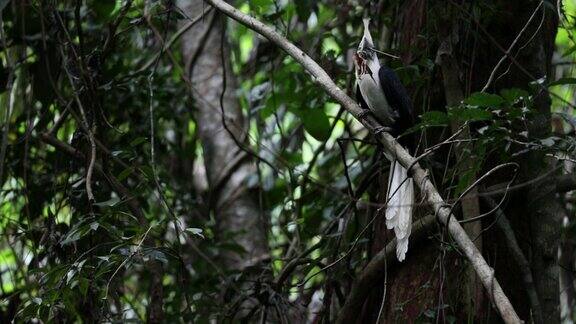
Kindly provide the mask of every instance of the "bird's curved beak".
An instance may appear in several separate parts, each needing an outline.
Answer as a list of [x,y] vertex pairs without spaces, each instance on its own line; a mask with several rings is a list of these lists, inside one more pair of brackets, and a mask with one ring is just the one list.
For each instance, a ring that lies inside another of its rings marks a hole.
[[358,52],[354,54],[354,63],[355,67],[356,77],[359,77],[367,72],[367,64],[366,60],[368,60],[359,52]]
[[377,53],[396,59],[399,59],[399,57],[386,52],[380,51],[375,48],[372,37],[369,30],[369,18],[363,19],[364,29],[364,33],[356,52],[357,55],[364,60],[369,60],[374,59],[374,54]]

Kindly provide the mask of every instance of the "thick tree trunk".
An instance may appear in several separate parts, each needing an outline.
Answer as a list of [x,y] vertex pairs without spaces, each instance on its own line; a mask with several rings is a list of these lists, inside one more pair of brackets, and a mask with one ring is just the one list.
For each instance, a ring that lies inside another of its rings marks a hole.
[[[459,64],[454,56],[453,49],[453,32],[458,30],[453,28],[440,43],[436,59],[436,63],[440,65],[446,102],[447,107],[457,107],[465,98],[462,83],[459,78],[461,71]],[[477,279],[474,269],[470,267],[466,269],[468,280],[465,284],[465,303],[469,319],[472,319],[474,314],[482,312],[483,300],[483,288],[481,284]],[[459,177],[463,177],[469,172],[473,172],[474,168],[474,159],[465,158],[474,152],[471,144],[465,143],[454,146],[456,158],[457,173]],[[467,220],[474,219],[480,215],[480,204],[478,194],[478,188],[474,187],[465,195],[462,198],[461,206],[462,210],[462,219]],[[471,238],[477,238],[474,242],[478,249],[482,251],[482,221],[475,221],[462,225]],[[461,132],[457,139],[462,140],[470,139],[470,127],[454,120],[450,124],[452,133]],[[474,183],[477,179],[476,174],[472,174],[469,178],[469,183]],[[454,22],[454,28],[458,24]]]
[[[543,181],[536,183],[513,195],[505,212],[510,219],[525,254],[530,262],[536,287],[541,303],[544,323],[554,323],[559,321],[559,296],[558,269],[556,260],[562,217],[566,213],[558,199],[555,188],[554,177],[550,176]],[[557,12],[548,5],[543,5],[538,8],[539,2],[517,0],[517,1],[499,1],[500,13],[486,24],[486,30],[500,46],[507,49],[527,23],[530,17],[537,10],[536,16],[519,39],[518,44],[510,53],[515,56],[516,64],[506,58],[505,64],[497,71],[496,76],[503,74],[501,78],[493,83],[489,90],[496,93],[505,88],[528,88],[528,84],[540,78],[550,77],[550,69],[555,37],[558,26]],[[551,135],[550,108],[551,102],[549,94],[540,88],[535,98],[534,113],[528,124],[528,133],[531,140],[543,139]],[[485,86],[490,74],[504,53],[492,43],[480,45],[472,74],[472,89],[480,89]],[[521,165],[519,182],[528,181],[551,171],[556,166],[551,162],[546,160],[543,151],[533,151],[517,161]],[[500,245],[493,250],[499,253],[496,260],[502,260],[500,273],[508,272],[509,280],[503,280],[509,291],[523,291],[524,287],[521,277],[509,272],[512,267],[505,269],[509,253],[500,239],[492,241]],[[516,306],[528,305],[525,294],[520,294],[515,301]],[[528,308],[522,319],[530,320]],[[504,73],[510,64],[510,72]]]
[[[218,224],[218,235],[223,236],[233,235],[235,242],[245,250],[246,254],[230,251],[222,255],[224,264],[231,269],[243,269],[269,257],[264,221],[255,196],[247,184],[247,178],[255,174],[256,170],[248,154],[239,147],[246,142],[247,128],[236,93],[237,83],[231,69],[229,52],[222,19],[212,11],[183,36],[183,54],[192,84],[193,105],[198,132],[203,148],[209,201]],[[178,4],[188,16],[193,19],[208,9],[202,0],[182,1]]]
[[[405,54],[401,57],[414,59],[418,48],[427,47],[429,53],[434,53],[439,43],[420,44],[421,38],[414,37],[432,25],[435,18],[434,10],[453,13],[449,19],[459,25],[455,39],[456,62],[462,69],[460,80],[466,95],[483,89],[492,71],[516,37],[539,5],[538,1],[519,0],[513,1],[499,1],[489,13],[470,10],[470,3],[461,1],[439,2],[435,4],[421,0],[411,0],[401,6],[400,43]],[[463,320],[473,318],[492,321],[499,316],[490,311],[490,304],[480,309],[481,314],[465,314],[461,304],[467,279],[461,261],[430,246],[421,246],[413,242],[408,260],[397,269],[389,269],[385,313],[383,322],[394,322],[436,316],[444,317],[454,313]],[[541,305],[544,323],[559,323],[559,288],[556,258],[562,218],[565,212],[557,197],[552,175],[545,180],[509,195],[504,213],[508,216],[523,252],[529,262],[537,292]],[[516,63],[507,58],[496,74],[498,78],[488,88],[488,92],[497,93],[502,89],[513,88],[529,89],[529,82],[549,75],[557,23],[556,11],[546,5],[542,5],[533,21],[524,32],[511,54],[515,57]],[[526,321],[534,321],[525,285],[503,234],[493,226],[484,231],[485,256],[495,269],[495,273],[522,319]],[[551,135],[550,118],[550,96],[542,89],[535,98],[534,112],[528,126],[530,140],[542,139]],[[518,182],[524,182],[551,171],[556,165],[546,160],[542,152],[535,151],[524,155],[516,160],[521,166]],[[441,107],[447,103],[437,86],[442,84],[441,75],[436,74],[437,82],[432,82],[431,97],[431,110]],[[381,292],[366,304],[372,320],[377,319],[381,297]],[[487,185],[509,181],[511,174],[501,174],[489,178]],[[441,35],[445,26],[438,26],[438,30],[429,30],[428,34]],[[496,157],[489,157],[488,167],[500,164]]]

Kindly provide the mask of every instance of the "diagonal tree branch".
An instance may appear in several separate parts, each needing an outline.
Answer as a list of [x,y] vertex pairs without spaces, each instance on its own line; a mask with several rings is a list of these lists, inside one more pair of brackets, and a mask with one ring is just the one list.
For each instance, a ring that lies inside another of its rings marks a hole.
[[521,275],[524,282],[526,291],[530,303],[534,324],[542,324],[544,323],[540,301],[534,281],[530,264],[521,249],[516,238],[514,231],[507,217],[497,203],[491,197],[483,197],[484,201],[489,205],[490,209],[495,210],[496,220],[497,225],[503,233],[511,255],[516,262],[520,270]]
[[[375,131],[379,124],[372,116],[362,117],[362,110],[358,104],[336,85],[327,73],[312,59],[304,52],[270,27],[256,19],[243,13],[222,0],[205,0],[210,4],[226,15],[264,36],[284,50],[306,69],[312,76],[314,81],[364,125],[367,129],[377,137],[388,153],[396,157],[399,162],[411,172],[415,182],[432,207],[439,220],[446,225],[450,234],[472,265],[505,323],[521,323],[519,318],[509,300],[494,276],[494,271],[488,264],[462,227],[451,215],[450,206],[446,204],[438,191],[429,179],[427,171],[420,167],[416,160],[388,133],[379,133]],[[352,321],[341,321],[346,323]]]

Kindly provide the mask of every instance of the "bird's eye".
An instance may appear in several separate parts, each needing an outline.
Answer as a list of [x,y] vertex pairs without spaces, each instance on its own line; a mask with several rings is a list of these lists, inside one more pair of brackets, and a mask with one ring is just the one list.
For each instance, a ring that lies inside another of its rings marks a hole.
[[366,50],[362,50],[358,52],[358,54],[362,59],[366,60],[369,56]]

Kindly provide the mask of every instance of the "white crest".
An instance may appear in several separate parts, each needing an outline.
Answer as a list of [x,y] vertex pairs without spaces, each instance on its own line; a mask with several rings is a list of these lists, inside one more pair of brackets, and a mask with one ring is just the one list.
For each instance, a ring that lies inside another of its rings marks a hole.
[[369,18],[365,18],[363,19],[364,29],[364,37],[369,44],[372,45],[373,45],[373,41],[372,37],[370,33],[369,26],[370,19]]
[[364,50],[367,48],[373,48],[374,46],[373,40],[371,34],[370,35],[369,24],[370,20],[369,18],[365,18],[363,19],[364,31],[363,37],[362,39],[359,46],[359,50]]

